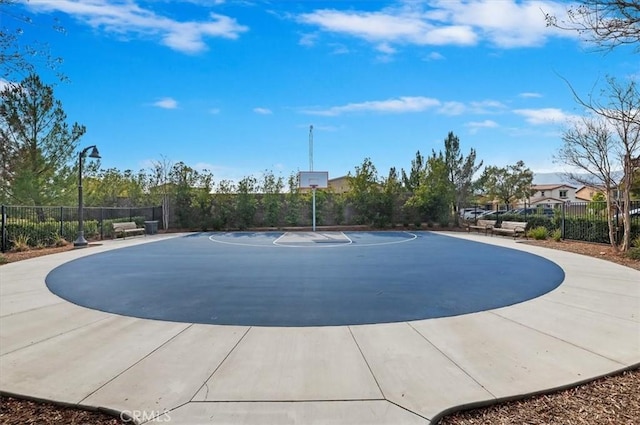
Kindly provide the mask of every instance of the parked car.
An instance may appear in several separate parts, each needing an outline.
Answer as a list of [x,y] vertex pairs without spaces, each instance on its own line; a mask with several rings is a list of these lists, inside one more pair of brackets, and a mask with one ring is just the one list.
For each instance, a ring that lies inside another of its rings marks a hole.
[[505,210],[500,210],[496,211],[486,211],[476,217],[477,219],[490,220],[497,220],[498,216],[499,216],[504,214],[508,212]]
[[507,212],[510,214],[519,215],[543,215],[552,218],[554,215],[554,209],[550,208],[521,208],[517,209]]
[[[633,222],[638,218],[640,218],[640,208],[638,208],[630,210],[630,217],[632,222]],[[619,221],[621,222],[623,220],[621,212],[620,214],[616,214],[614,217],[614,221]]]
[[474,219],[479,215],[486,212],[484,209],[480,208],[466,208],[461,211],[461,217],[466,220],[472,220]]

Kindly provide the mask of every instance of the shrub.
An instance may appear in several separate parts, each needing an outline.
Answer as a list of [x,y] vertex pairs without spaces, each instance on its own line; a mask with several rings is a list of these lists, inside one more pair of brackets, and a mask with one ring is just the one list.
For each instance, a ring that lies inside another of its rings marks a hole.
[[0,255],[0,265],[8,263],[8,261],[7,257],[5,257],[1,252]]
[[631,248],[626,252],[627,257],[636,260],[640,260],[640,246],[635,246]]
[[561,229],[556,229],[552,232],[551,236],[554,241],[558,242],[561,240],[562,236],[562,234]]
[[19,234],[11,241],[13,246],[12,250],[16,252],[21,252],[29,250],[29,241],[30,239],[28,235],[20,234]]
[[543,240],[547,239],[549,233],[547,228],[543,226],[539,226],[528,231],[528,236],[536,240]]
[[57,234],[53,235],[53,244],[51,244],[55,247],[62,247],[68,245],[69,243],[68,241],[58,234],[56,233]]

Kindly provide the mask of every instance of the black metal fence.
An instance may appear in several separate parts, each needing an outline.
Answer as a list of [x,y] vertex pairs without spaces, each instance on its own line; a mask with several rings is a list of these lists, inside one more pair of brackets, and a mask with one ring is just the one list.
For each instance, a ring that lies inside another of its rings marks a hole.
[[[11,206],[2,205],[0,209],[1,218],[0,229],[0,251],[5,252],[19,245],[26,247],[54,246],[65,241],[73,241],[77,235],[78,229],[78,207],[57,207]],[[154,221],[158,220],[161,227],[162,207],[127,208],[85,207],[83,211],[84,234],[87,239],[100,239],[112,237],[112,222],[134,221],[141,227],[145,221]]]
[[[609,243],[609,235],[608,218],[606,202],[595,202],[568,202],[563,204],[539,206],[529,206],[525,208],[510,209],[505,206],[488,205],[490,206],[473,205],[461,211],[467,220],[475,220],[484,218],[500,221],[518,221],[527,222],[527,230],[537,227],[546,227],[550,232],[559,228],[563,239],[601,243]],[[630,221],[631,225],[630,234],[631,240],[640,236],[640,201],[631,201],[629,208],[631,214]],[[612,216],[613,220],[614,234],[617,244],[622,240],[624,233],[622,213],[621,209],[613,206]]]

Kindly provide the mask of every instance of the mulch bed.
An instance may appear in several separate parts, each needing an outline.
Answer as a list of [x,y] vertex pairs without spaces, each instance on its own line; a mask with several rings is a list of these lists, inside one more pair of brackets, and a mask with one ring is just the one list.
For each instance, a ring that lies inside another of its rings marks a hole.
[[[566,390],[544,395],[533,396],[522,400],[496,404],[492,406],[450,414],[440,420],[439,425],[563,425],[567,424],[636,425],[640,423],[640,369],[635,369],[610,377],[604,378]],[[58,424],[81,425],[121,425],[127,422],[101,412],[90,411],[69,407],[61,407],[52,404],[22,400],[0,395],[0,424],[14,425],[23,424],[53,425]],[[530,241],[522,242],[545,247],[568,251],[600,258],[640,270],[640,261],[631,259],[606,245],[569,241]],[[64,247],[3,254],[9,262],[17,261],[72,249],[72,244]]]
[[578,424],[591,425],[637,425],[640,420],[640,369],[635,369],[616,376],[599,379],[590,383],[566,390],[550,394],[531,397],[523,400],[504,403],[485,408],[460,412],[444,418],[438,423],[442,425],[552,425]]

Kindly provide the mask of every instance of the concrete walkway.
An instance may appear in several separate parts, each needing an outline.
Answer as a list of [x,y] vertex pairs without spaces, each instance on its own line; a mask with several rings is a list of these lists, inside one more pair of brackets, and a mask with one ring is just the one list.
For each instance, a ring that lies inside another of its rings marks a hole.
[[543,256],[561,265],[567,276],[559,288],[534,300],[486,312],[439,319],[388,324],[333,327],[279,328],[201,325],[155,321],[113,315],[73,305],[48,292],[43,279],[54,267],[77,258],[136,244],[151,243],[171,236],[151,236],[106,242],[102,245],[0,266],[0,392],[123,412],[138,420],[176,424],[243,424],[247,425],[316,424],[427,424],[455,406],[481,404],[567,386],[640,364],[640,272],[597,259],[522,244],[507,238],[453,233],[449,236],[504,246]]

